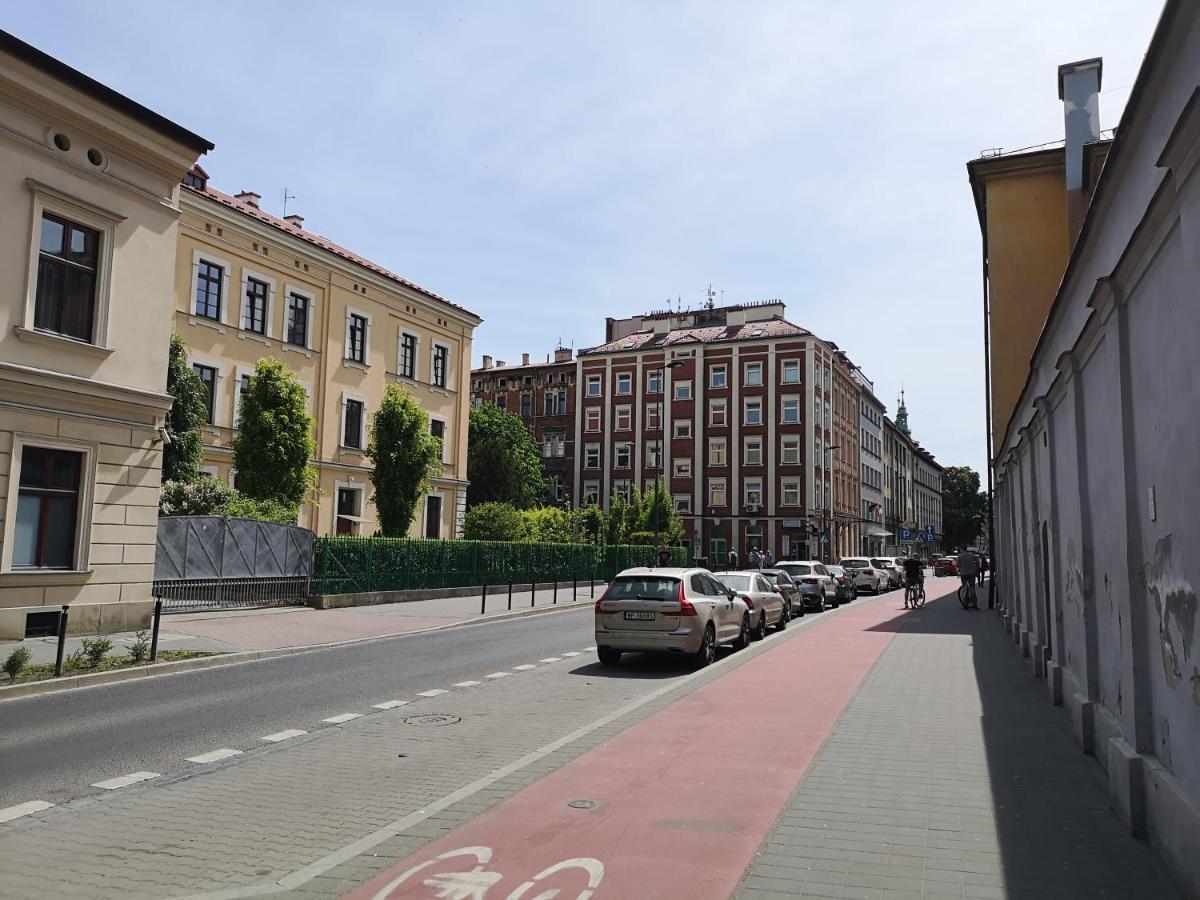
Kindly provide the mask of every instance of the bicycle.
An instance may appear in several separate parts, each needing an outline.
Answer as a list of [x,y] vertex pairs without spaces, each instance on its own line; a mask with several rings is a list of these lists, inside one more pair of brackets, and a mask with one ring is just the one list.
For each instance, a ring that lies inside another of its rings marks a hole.
[[964,610],[978,608],[978,599],[975,587],[975,578],[971,578],[961,585],[957,592],[958,598]]
[[924,605],[926,599],[923,582],[906,584],[905,593],[905,608],[909,608],[910,604],[912,609],[917,609]]

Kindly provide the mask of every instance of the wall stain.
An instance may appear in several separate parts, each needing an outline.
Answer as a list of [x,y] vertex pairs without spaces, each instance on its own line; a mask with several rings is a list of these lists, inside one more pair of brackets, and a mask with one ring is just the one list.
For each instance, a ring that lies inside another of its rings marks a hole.
[[1159,746],[1157,755],[1161,762],[1169,769],[1173,769],[1170,744],[1170,720],[1164,716],[1161,721],[1160,727]]
[[1192,688],[1192,698],[1194,703],[1198,706],[1200,706],[1200,668],[1194,666],[1191,680]]
[[1172,548],[1172,535],[1168,534],[1156,542],[1153,562],[1145,565],[1143,577],[1147,589],[1153,597],[1159,620],[1159,640],[1165,679],[1169,687],[1174,688],[1182,682],[1187,665],[1191,658],[1195,634],[1197,607],[1197,596],[1191,584],[1178,572]]

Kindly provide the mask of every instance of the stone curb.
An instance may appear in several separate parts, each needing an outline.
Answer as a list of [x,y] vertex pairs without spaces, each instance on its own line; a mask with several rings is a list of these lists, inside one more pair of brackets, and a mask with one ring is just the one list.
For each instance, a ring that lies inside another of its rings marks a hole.
[[66,676],[59,678],[8,686],[0,686],[0,703],[9,700],[142,678],[174,674],[194,670],[235,665],[326,649],[423,634],[493,622],[586,608],[591,602],[578,600],[548,607],[544,606],[483,615],[457,622],[410,631],[396,632],[324,643],[265,650],[219,653],[213,656],[153,664],[95,673]]

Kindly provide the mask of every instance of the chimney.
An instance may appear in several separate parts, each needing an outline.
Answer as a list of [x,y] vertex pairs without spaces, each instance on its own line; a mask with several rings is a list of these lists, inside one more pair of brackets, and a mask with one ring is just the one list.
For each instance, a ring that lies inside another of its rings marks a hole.
[[235,195],[235,199],[243,202],[255,208],[259,208],[259,202],[261,199],[261,195],[255,192],[243,190]]
[[555,349],[554,356],[554,362],[558,363],[571,361],[573,354],[572,349],[560,347]]
[[496,368],[504,368],[506,365],[505,361],[497,359],[495,362]]
[[528,366],[530,363],[530,353],[522,353],[522,366]]
[[1098,57],[1062,65],[1058,68],[1058,94],[1064,105],[1066,194],[1069,236],[1069,243],[1073,246],[1085,216],[1089,200],[1084,182],[1084,145],[1098,140],[1100,135],[1098,105],[1102,71],[1102,60]]
[[297,214],[284,216],[284,220],[298,229],[303,229],[304,217]]
[[486,370],[492,368],[493,360],[490,355],[483,355],[482,360],[482,368]]

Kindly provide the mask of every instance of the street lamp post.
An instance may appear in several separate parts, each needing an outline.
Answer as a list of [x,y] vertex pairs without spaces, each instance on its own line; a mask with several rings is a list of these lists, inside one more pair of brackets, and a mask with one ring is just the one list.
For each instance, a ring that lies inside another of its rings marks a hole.
[[829,461],[824,470],[825,476],[825,485],[826,497],[825,501],[827,551],[827,563],[832,562],[833,540],[833,529],[834,523],[832,505],[832,490],[830,479],[832,472],[832,457],[833,451],[840,449],[840,445],[835,444],[825,448],[824,455]]
[[[657,372],[660,376],[658,408],[658,417],[659,437],[657,441],[657,448],[655,471],[661,473],[663,468],[663,433],[665,429],[664,414],[665,370],[669,368],[680,368],[684,363],[679,360],[672,360],[659,368],[649,370],[649,375]],[[655,536],[654,545],[657,553],[661,528],[660,515],[660,490],[661,474],[655,476],[655,489],[653,503],[653,515]]]

